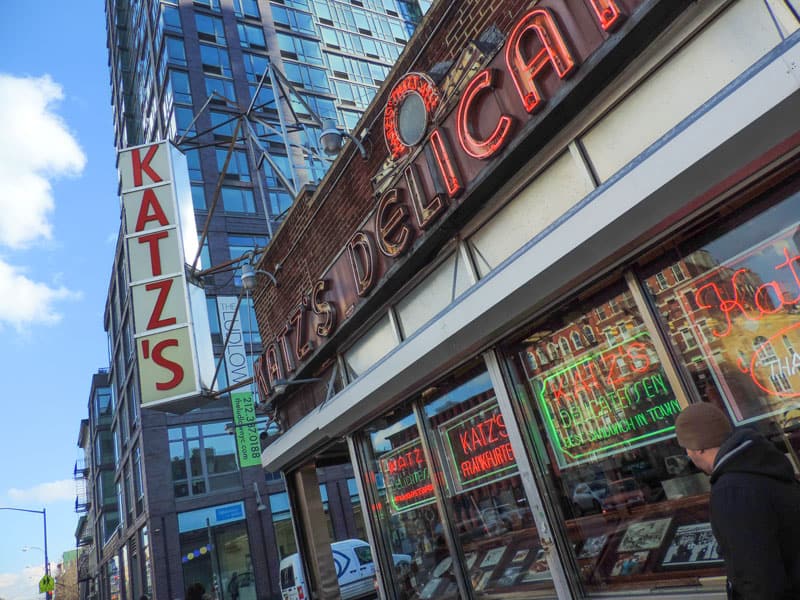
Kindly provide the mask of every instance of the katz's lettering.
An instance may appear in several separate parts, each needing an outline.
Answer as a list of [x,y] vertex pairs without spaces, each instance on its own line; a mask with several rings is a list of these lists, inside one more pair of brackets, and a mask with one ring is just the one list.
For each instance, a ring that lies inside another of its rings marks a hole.
[[498,413],[460,433],[459,438],[462,450],[465,455],[471,454],[479,450],[496,444],[502,440],[508,437],[502,415]]
[[184,376],[184,370],[180,363],[163,356],[167,348],[176,348],[180,345],[178,339],[171,338],[162,340],[152,345],[152,348],[149,340],[143,340],[142,345],[142,352],[145,359],[150,359],[158,366],[170,372],[173,376],[168,380],[155,382],[155,388],[160,391],[164,391],[173,389],[177,387],[183,382]]
[[[318,354],[341,324],[333,307],[347,307],[343,320],[378,287],[394,264],[406,259],[419,240],[442,225],[468,195],[470,185],[486,185],[486,175],[501,160],[522,130],[533,139],[532,121],[544,119],[564,106],[575,109],[563,99],[570,97],[573,86],[569,79],[577,76],[580,67],[605,44],[618,44],[621,35],[607,36],[627,18],[616,0],[579,0],[530,9],[509,28],[506,41],[483,62],[474,61],[475,70],[462,80],[457,78],[443,86],[448,97],[427,74],[408,72],[393,85],[384,109],[384,137],[390,156],[383,168],[392,179],[375,177],[376,195],[371,213],[365,216],[364,225],[354,232],[319,281],[326,281],[324,290],[319,283],[311,290],[309,307],[319,321],[308,328],[292,325],[300,336],[287,337],[293,350],[284,349],[285,371],[302,372],[303,363]],[[305,307],[281,317],[282,321],[304,318]],[[629,0],[624,4],[630,12],[645,5],[644,0]],[[408,119],[420,126],[407,129],[400,126]],[[335,277],[352,277],[352,283],[344,281],[336,285]],[[477,210],[477,201],[473,200],[468,211]],[[272,328],[281,332],[281,325]]]

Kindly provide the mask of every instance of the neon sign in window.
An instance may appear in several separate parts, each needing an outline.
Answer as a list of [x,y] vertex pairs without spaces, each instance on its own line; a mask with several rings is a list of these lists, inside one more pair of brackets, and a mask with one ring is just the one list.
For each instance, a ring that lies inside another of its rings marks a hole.
[[379,462],[386,486],[389,505],[391,512],[395,514],[420,507],[433,502],[434,498],[433,488],[427,463],[419,440],[415,440],[396,449],[382,456]]
[[[731,415],[737,423],[750,422],[786,411],[800,405],[800,355],[794,349],[800,347],[800,252],[798,248],[797,226],[793,225],[766,241],[743,252],[727,261],[716,264],[714,269],[685,283],[674,290],[695,331],[703,357],[708,363],[718,386],[722,389]],[[688,257],[687,262],[701,264],[708,254],[707,250],[701,250]]]
[[481,485],[493,480],[516,473],[517,466],[504,421],[496,401],[490,400],[439,426],[439,430],[446,446],[448,463],[455,486],[459,492],[476,484]]
[[559,366],[537,378],[533,381],[547,429],[559,466],[563,468],[626,451],[667,436],[674,430],[674,419],[681,409],[661,367],[647,332],[640,332],[621,343],[584,356],[573,362]]

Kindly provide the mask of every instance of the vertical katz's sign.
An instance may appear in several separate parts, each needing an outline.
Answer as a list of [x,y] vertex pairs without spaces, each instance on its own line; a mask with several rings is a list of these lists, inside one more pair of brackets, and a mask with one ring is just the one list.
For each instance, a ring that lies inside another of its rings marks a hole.
[[142,406],[183,413],[197,405],[200,393],[208,388],[213,378],[214,366],[205,296],[203,290],[188,282],[185,271],[185,259],[189,254],[193,258],[197,248],[197,236],[191,200],[188,172],[185,157],[168,141],[122,150],[118,157],[124,215],[126,249],[137,347]]

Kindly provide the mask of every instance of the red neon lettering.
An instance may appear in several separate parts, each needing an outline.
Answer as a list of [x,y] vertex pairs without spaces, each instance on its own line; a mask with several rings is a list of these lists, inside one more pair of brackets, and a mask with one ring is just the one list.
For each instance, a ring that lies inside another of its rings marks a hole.
[[136,148],[131,151],[134,186],[137,187],[143,185],[143,180],[142,175],[145,171],[153,183],[161,182],[162,178],[150,167],[150,162],[154,157],[158,149],[158,145],[154,145],[149,147],[143,161],[141,158],[140,153],[141,148]]
[[457,128],[460,145],[468,155],[478,159],[486,159],[494,155],[503,147],[510,137],[514,123],[513,118],[506,115],[501,115],[493,132],[486,138],[482,140],[477,138],[474,133],[472,124],[475,117],[472,114],[476,100],[481,94],[493,89],[493,82],[497,71],[493,69],[486,69],[477,74],[466,87],[457,110]]
[[161,231],[140,236],[138,240],[140,244],[149,244],[149,250],[151,266],[151,272],[152,276],[160,276],[162,273],[162,269],[159,245],[159,240],[168,238],[170,232],[166,231]]
[[614,0],[590,0],[590,4],[602,28],[606,31],[611,31],[617,27],[622,21],[624,16]]
[[318,280],[314,286],[311,299],[312,305],[312,309],[315,315],[323,317],[322,322],[318,322],[315,330],[317,335],[321,337],[325,337],[329,336],[335,327],[336,321],[336,311],[335,306],[320,297],[328,290],[328,284],[327,280]]
[[179,342],[176,338],[162,340],[154,345],[151,352],[149,340],[144,340],[142,344],[143,357],[147,359],[151,358],[155,364],[169,371],[173,374],[172,378],[164,382],[156,382],[155,386],[157,390],[162,391],[172,389],[178,386],[184,380],[184,370],[180,364],[164,357],[163,354],[165,349],[171,347],[179,347]]
[[174,280],[172,279],[165,279],[144,285],[146,291],[158,290],[158,295],[152,313],[148,322],[147,329],[149,330],[176,324],[177,320],[175,317],[161,318],[170,291]]
[[373,245],[369,236],[367,233],[359,231],[354,234],[347,246],[350,263],[357,290],[358,295],[362,297],[368,293],[374,284],[374,256]]
[[409,148],[402,139],[400,135],[397,121],[400,106],[409,94],[416,93],[422,98],[426,111],[426,123],[438,107],[441,99],[441,95],[438,89],[431,79],[424,75],[417,73],[408,73],[399,81],[395,85],[391,92],[384,111],[384,134],[388,149],[395,160],[406,154]]
[[433,221],[437,217],[443,212],[445,205],[441,194],[435,194],[431,200],[426,204],[423,203],[423,195],[421,183],[418,174],[416,165],[412,163],[407,166],[404,173],[412,206],[413,206],[417,223],[423,229],[428,227]]
[[438,170],[444,182],[448,195],[453,198],[460,194],[464,189],[461,176],[456,166],[452,160],[452,153],[444,136],[438,128],[431,133],[430,140],[430,146],[433,151]]
[[378,247],[386,256],[395,257],[403,253],[408,247],[411,240],[411,229],[403,223],[409,212],[399,200],[397,188],[393,188],[384,193],[378,204],[375,217],[376,230],[378,234]]
[[[800,262],[800,255],[790,256],[788,248],[784,247],[783,249],[783,253],[786,260],[782,263],[775,266],[775,270],[779,270],[785,267],[788,267],[800,292],[800,275],[798,273],[795,269],[795,263]],[[800,302],[800,293],[799,293],[794,299],[786,302],[786,304],[794,305]]]
[[[541,107],[542,99],[534,81],[547,65],[552,65],[559,78],[563,79],[574,70],[575,63],[561,34],[550,12],[546,9],[537,9],[530,12],[521,19],[512,32],[506,44],[506,64],[526,111],[531,113]],[[526,35],[531,31],[537,35],[542,48],[532,59],[526,60],[523,44]]]
[[502,439],[506,439],[508,436],[502,415],[498,413],[472,426],[458,434],[462,452],[466,455],[473,453],[477,450],[496,443]]
[[[148,222],[153,221],[157,222],[160,226],[168,226],[169,222],[162,208],[154,190],[151,188],[144,191],[139,211],[135,228],[135,232],[142,232]],[[149,212],[152,208],[152,213]]]

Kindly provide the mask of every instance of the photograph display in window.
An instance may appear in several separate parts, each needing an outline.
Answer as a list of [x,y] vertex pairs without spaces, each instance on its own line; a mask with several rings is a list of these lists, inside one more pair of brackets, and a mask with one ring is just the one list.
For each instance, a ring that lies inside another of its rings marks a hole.
[[702,566],[708,564],[721,564],[723,560],[719,553],[718,544],[712,532],[710,523],[706,522],[678,527],[662,560],[662,567],[675,567]]

